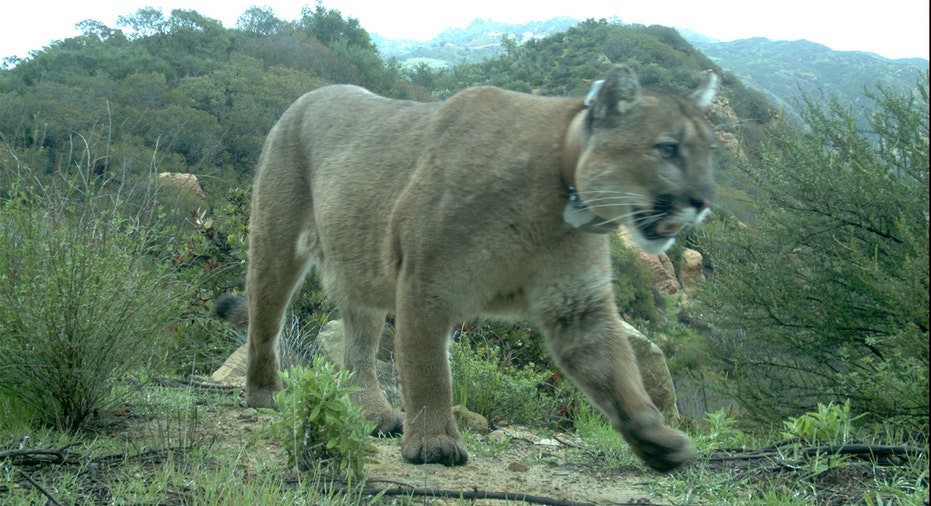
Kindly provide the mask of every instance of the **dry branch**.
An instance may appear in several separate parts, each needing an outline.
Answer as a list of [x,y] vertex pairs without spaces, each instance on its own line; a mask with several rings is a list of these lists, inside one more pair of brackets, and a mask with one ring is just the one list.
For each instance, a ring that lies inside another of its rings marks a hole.
[[[511,492],[488,491],[477,489],[468,490],[422,489],[415,488],[402,484],[402,486],[384,489],[376,487],[366,487],[355,491],[333,487],[324,490],[325,493],[337,492],[354,493],[360,493],[365,496],[377,497],[376,496],[424,497],[469,500],[494,500],[510,502],[518,502],[548,506],[598,506],[598,503],[584,502]],[[657,506],[650,503],[636,502],[638,503],[611,503],[612,506]]]
[[[925,451],[918,448],[906,446],[871,445],[861,444],[842,444],[840,445],[823,445],[797,448],[789,451],[806,456],[829,455],[850,455],[865,460],[888,459],[903,457],[907,459],[921,455]],[[741,455],[710,456],[706,461],[713,462],[781,458],[780,446],[774,445],[754,452]]]

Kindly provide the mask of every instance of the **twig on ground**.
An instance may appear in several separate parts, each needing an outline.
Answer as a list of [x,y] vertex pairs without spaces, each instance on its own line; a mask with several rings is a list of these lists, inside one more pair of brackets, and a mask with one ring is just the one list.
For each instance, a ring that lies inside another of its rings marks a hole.
[[64,450],[82,443],[72,443],[61,448],[53,450],[37,449],[21,449],[0,451],[0,459],[10,459],[12,465],[21,465],[19,466],[52,464],[59,465],[72,465],[91,464],[107,466],[118,465],[130,461],[139,461],[143,462],[150,461],[157,463],[164,459],[170,453],[176,451],[184,451],[186,448],[170,448],[151,450],[131,455],[123,453],[108,455],[92,458],[87,458],[81,454],[70,452]]
[[[598,506],[597,503],[583,502],[512,492],[487,491],[476,489],[469,490],[419,489],[392,481],[391,483],[399,484],[399,487],[384,489],[376,487],[365,487],[355,492],[367,496],[387,496],[426,497],[471,500],[495,500],[513,502],[519,502],[549,506]],[[656,506],[649,503],[610,503],[614,506]],[[354,492],[351,490],[334,487],[323,491],[327,493],[334,492]]]
[[774,451],[781,447],[787,446],[800,443],[802,441],[800,437],[793,437],[791,438],[782,440],[774,443],[770,445],[759,450],[761,452],[767,452]]
[[166,386],[179,387],[183,387],[183,386],[212,391],[231,392],[238,392],[244,388],[239,386],[224,385],[208,383],[187,379],[165,378],[155,379],[156,383]]
[[[50,463],[59,464],[76,463],[68,459],[74,459],[80,456],[71,452],[66,452],[67,449],[82,444],[79,442],[74,442],[57,449],[21,449],[0,451],[0,459],[15,458],[20,457],[20,461],[14,462],[14,464],[25,465],[33,465]],[[28,457],[34,457],[30,460]]]
[[[805,456],[826,455],[850,455],[865,460],[873,460],[879,458],[889,459],[895,457],[903,457],[908,458],[920,455],[924,451],[918,448],[903,446],[871,445],[860,444],[844,444],[840,445],[826,445],[798,448],[794,450]],[[779,448],[787,445],[787,443],[774,445],[747,454],[715,456],[709,457],[706,461],[713,462],[780,458]]]
[[41,493],[48,498],[51,503],[58,506],[62,506],[62,504],[53,496],[47,491],[28,474],[20,470],[20,474],[35,488]]

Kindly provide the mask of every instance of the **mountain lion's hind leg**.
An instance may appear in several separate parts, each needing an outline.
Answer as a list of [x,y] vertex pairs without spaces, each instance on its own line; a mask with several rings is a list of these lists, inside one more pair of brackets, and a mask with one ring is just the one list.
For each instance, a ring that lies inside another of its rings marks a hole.
[[[249,308],[248,341],[248,356],[246,380],[246,404],[251,407],[275,408],[274,395],[283,387],[278,370],[279,365],[277,344],[284,317],[293,294],[299,287],[310,264],[309,256],[300,256],[303,250],[299,246],[303,228],[297,220],[284,218],[279,204],[266,197],[268,190],[261,191],[257,184],[253,202],[253,211],[250,221],[250,244],[248,269],[246,279],[246,289]],[[305,216],[309,214],[305,209],[287,209],[294,216]]]
[[360,387],[361,391],[352,394],[352,400],[364,408],[366,418],[374,422],[376,435],[396,435],[402,432],[402,421],[401,414],[390,406],[378,381],[376,367],[378,350],[385,323],[385,313],[348,307],[348,304],[340,304],[339,313],[344,323],[345,335],[344,366],[353,373],[349,385]]

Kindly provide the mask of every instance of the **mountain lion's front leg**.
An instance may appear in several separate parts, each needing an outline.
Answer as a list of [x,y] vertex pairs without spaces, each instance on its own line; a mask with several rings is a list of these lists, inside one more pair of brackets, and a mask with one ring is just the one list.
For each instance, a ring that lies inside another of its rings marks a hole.
[[621,325],[610,286],[598,293],[586,293],[577,287],[559,290],[559,295],[550,299],[559,301],[558,305],[538,314],[538,320],[544,332],[548,346],[558,366],[589,399],[604,413],[614,429],[621,433],[630,445],[633,451],[651,467],[659,471],[671,470],[690,460],[695,453],[688,436],[665,425],[663,417],[645,391],[635,356]]
[[[405,411],[401,454],[410,463],[440,463],[448,466],[465,464],[469,458],[451,411],[451,378],[447,355],[447,342],[450,323],[442,310],[431,306],[423,296],[424,290],[400,290],[397,304],[395,344],[397,369],[399,374]],[[413,294],[422,295],[416,298]]]

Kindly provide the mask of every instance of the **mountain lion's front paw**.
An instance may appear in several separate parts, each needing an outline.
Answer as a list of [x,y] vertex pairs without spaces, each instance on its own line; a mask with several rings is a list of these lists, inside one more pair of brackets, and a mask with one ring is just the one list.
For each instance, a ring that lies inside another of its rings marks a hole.
[[692,460],[695,455],[695,450],[688,436],[682,432],[670,428],[664,425],[659,425],[652,428],[628,434],[627,439],[633,451],[648,465],[655,470],[661,472],[671,471]]
[[438,463],[448,466],[463,465],[468,462],[468,453],[461,439],[445,435],[440,435],[420,437],[409,437],[406,433],[402,443],[401,452],[404,459],[413,464],[423,464]]

